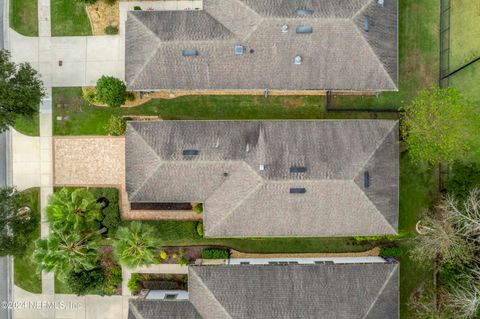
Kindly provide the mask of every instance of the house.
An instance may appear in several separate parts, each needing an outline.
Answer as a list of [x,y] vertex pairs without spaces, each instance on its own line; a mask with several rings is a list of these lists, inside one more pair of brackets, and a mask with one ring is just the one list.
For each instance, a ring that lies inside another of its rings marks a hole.
[[397,0],[229,0],[204,0],[202,10],[182,11],[129,11],[126,22],[125,79],[129,90],[154,90],[284,90],[332,90],[368,92],[377,91],[394,91],[398,90]]
[[382,263],[317,264],[309,265],[304,264],[272,265],[230,265],[190,266],[188,276],[188,299],[175,300],[173,294],[166,299],[158,300],[135,299],[129,302],[129,319],[158,319],[233,318],[263,319],[274,318],[311,318],[334,319],[342,318],[357,319],[392,319],[399,318],[399,264],[395,262]]
[[126,177],[126,189],[130,204],[147,203],[184,203],[203,202],[204,237],[209,237],[354,236],[397,234],[398,222],[399,157],[398,142],[398,122],[387,120],[289,120],[285,121],[185,121],[129,122],[127,126],[125,145]]

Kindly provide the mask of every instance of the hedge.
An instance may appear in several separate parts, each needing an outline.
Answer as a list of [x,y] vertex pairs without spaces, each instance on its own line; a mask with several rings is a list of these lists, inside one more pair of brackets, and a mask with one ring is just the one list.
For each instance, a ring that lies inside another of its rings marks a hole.
[[382,247],[381,249],[380,256],[385,257],[396,257],[402,255],[402,249],[399,247]]
[[104,198],[108,199],[108,206],[102,210],[104,217],[102,221],[102,225],[108,229],[109,234],[110,238],[116,231],[122,222],[120,217],[119,202],[119,196],[118,189],[114,188],[90,188],[89,190],[97,199]]
[[202,258],[205,259],[228,259],[229,257],[229,250],[227,249],[210,248],[206,248],[202,250]]

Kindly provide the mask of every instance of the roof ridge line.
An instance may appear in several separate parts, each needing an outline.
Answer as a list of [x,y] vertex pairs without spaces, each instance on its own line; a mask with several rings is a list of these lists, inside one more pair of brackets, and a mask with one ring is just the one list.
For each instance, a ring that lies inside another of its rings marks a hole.
[[[198,280],[199,283],[203,286],[206,291],[206,293],[210,295],[216,302],[219,306],[222,311],[224,312],[228,319],[233,319],[233,318],[226,310],[216,297],[206,285],[204,282],[196,272],[190,268],[188,275],[190,276],[191,275],[195,276]],[[190,301],[193,306],[197,311],[200,315],[202,315],[194,303]]]
[[398,91],[398,87],[394,82],[392,78],[388,72],[385,67],[385,65],[379,58],[372,47],[354,22],[353,19],[348,19],[351,21],[349,21],[353,26],[356,31],[360,36],[361,39],[363,40],[367,47],[371,52],[374,57],[374,58],[379,64],[386,75],[391,85],[392,84]]
[[149,33],[157,40],[158,44],[155,50],[152,51],[152,53],[149,58],[145,59],[144,63],[139,70],[135,75],[132,80],[130,84],[131,85],[133,85],[137,79],[139,75],[143,72],[145,68],[153,58],[162,44],[162,40],[149,28],[140,20],[133,14],[129,13],[127,17],[129,16],[134,18],[134,20],[142,26]]
[[368,316],[370,312],[371,311],[378,300],[378,299],[385,289],[387,285],[390,281],[393,276],[394,272],[397,271],[398,267],[398,264],[396,264],[394,268],[390,273],[382,286],[374,300],[371,304],[366,313],[362,319],[367,319]]
[[141,188],[145,185],[147,181],[149,181],[152,177],[158,170],[161,165],[163,165],[163,162],[157,152],[155,152],[151,146],[145,140],[134,127],[130,124],[128,124],[132,129],[134,131],[133,133],[137,135],[155,156],[159,161],[159,163],[155,168],[150,176],[144,180],[140,186],[135,190],[129,198],[134,198]]
[[366,199],[367,201],[381,217],[388,226],[392,230],[394,234],[398,234],[398,231],[394,229],[394,228],[391,224],[385,217],[378,209],[376,206],[365,193],[360,187],[354,180],[351,180],[351,182],[360,192]]
[[353,180],[358,176],[368,163],[373,156],[374,156],[377,151],[385,142],[387,137],[392,133],[393,129],[397,126],[398,120],[393,120],[394,124],[386,133],[379,142],[375,148],[365,161],[364,163],[357,172],[356,172],[351,180]]
[[[231,216],[236,209],[257,190],[262,186],[266,184],[265,179],[252,169],[251,166],[244,161],[241,161],[252,171],[253,171],[260,181],[260,183],[258,184],[240,201],[222,218],[216,222],[213,226],[214,227],[210,227],[210,230],[217,228],[218,226],[230,216]],[[222,187],[219,187],[219,188],[214,191],[216,191]]]
[[245,3],[245,2],[238,0],[231,0],[237,2],[239,5],[244,7],[254,13],[259,19],[259,23],[258,23],[253,27],[252,27],[250,32],[241,40],[243,41],[247,41],[251,36],[265,20],[265,17],[261,15],[256,11]]
[[368,1],[356,12],[349,18],[348,19],[353,21],[356,17],[362,13],[373,1],[377,1],[375,0],[371,0],[369,1]]

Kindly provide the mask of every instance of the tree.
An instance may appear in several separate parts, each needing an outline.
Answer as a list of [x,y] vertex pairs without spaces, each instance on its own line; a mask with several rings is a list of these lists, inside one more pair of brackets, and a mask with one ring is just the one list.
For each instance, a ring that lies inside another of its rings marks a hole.
[[480,285],[477,278],[476,282],[470,280],[465,284],[459,284],[452,288],[448,298],[449,306],[456,314],[457,318],[474,319],[480,317]]
[[119,227],[116,233],[116,240],[113,245],[116,254],[121,264],[131,268],[153,263],[155,258],[157,248],[160,244],[160,241],[154,236],[155,229],[151,226],[138,221],[134,221],[127,227]]
[[109,76],[103,76],[97,81],[96,92],[96,98],[99,102],[104,103],[112,107],[118,107],[124,104],[126,100],[127,93],[125,84],[120,80],[116,78]]
[[71,271],[78,272],[94,269],[97,264],[97,251],[100,246],[100,241],[99,232],[95,232],[85,235],[76,232],[72,232],[68,234],[53,230],[47,239],[40,239],[36,241],[36,249],[33,254],[33,260],[37,263],[39,271],[54,272],[65,279]]
[[417,161],[425,161],[431,164],[435,164],[444,161],[449,163],[459,159],[464,159],[472,148],[480,128],[480,114],[455,88],[443,88],[431,87],[419,93],[418,97],[409,104],[403,108],[405,112],[401,122],[401,132],[412,158]]
[[69,230],[75,230],[80,231],[86,228],[91,228],[95,222],[101,220],[102,216],[101,208],[101,204],[97,202],[96,198],[85,188],[72,189],[62,188],[61,190],[54,193],[49,199],[49,204],[46,209],[48,219],[52,227],[62,231]]
[[30,117],[37,114],[41,100],[45,94],[42,81],[40,80],[38,72],[27,63],[16,64],[10,61],[10,53],[4,50],[0,50],[0,128],[0,132],[15,124],[16,118],[20,116]]
[[7,255],[19,255],[23,253],[31,239],[31,234],[35,229],[38,219],[33,215],[30,207],[22,205],[21,195],[14,187],[0,188],[0,256]]
[[422,264],[431,262],[435,257],[441,263],[445,264],[450,263],[455,263],[462,264],[472,261],[474,257],[475,243],[471,241],[467,240],[465,231],[457,227],[457,212],[460,208],[458,203],[447,196],[439,202],[435,207],[433,212],[425,215],[420,222],[421,233],[415,239],[415,246],[410,252],[411,258]]

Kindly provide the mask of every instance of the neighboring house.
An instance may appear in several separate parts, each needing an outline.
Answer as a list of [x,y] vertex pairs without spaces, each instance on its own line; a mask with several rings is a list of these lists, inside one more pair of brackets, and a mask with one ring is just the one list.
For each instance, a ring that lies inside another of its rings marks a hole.
[[399,319],[399,263],[389,263],[354,264],[312,265],[266,265],[190,266],[188,277],[188,300],[145,300],[139,299],[130,301],[128,319],[193,319],[197,318],[218,319],[230,318],[234,319],[307,318],[337,319],[341,318],[358,319]]
[[368,91],[394,91],[398,90],[397,0],[203,0],[203,10],[193,11],[129,11],[126,23],[125,80],[130,90],[339,90]]
[[126,189],[130,203],[181,203],[204,202],[204,236],[209,237],[358,236],[396,234],[398,223],[399,153],[398,144],[398,122],[386,120],[328,120],[306,121],[289,120],[285,121],[184,121],[128,122],[126,134]]

